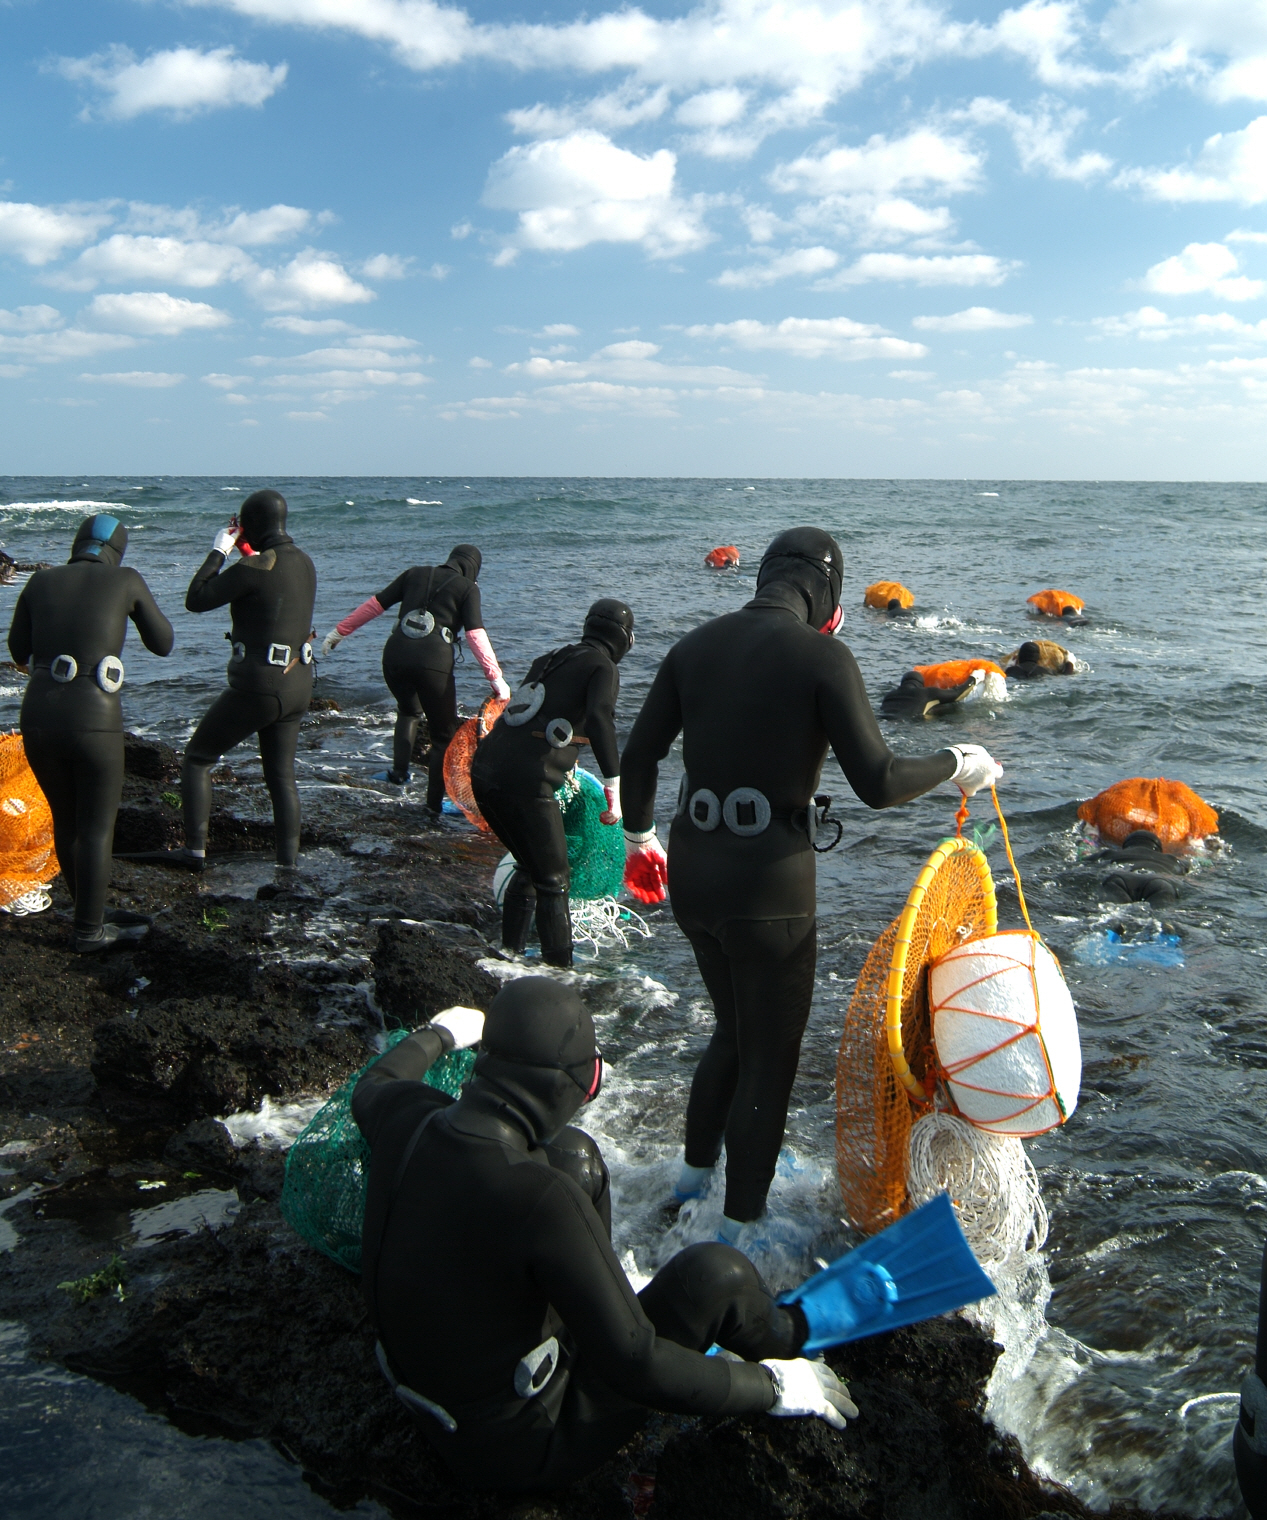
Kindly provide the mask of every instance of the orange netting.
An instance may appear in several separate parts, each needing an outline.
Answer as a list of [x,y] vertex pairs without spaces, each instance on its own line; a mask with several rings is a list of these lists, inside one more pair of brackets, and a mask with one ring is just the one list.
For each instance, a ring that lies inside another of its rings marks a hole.
[[714,547],[705,557],[705,565],[714,568],[726,568],[736,566],[740,563],[740,555],[737,547],[732,545]]
[[472,824],[486,832],[491,832],[476,803],[470,782],[470,769],[477,744],[489,731],[500,716],[507,704],[506,700],[490,696],[483,703],[476,717],[466,720],[459,728],[450,743],[445,754],[444,769],[445,788],[448,796],[461,810]]
[[1164,847],[1176,848],[1218,832],[1218,813],[1184,784],[1164,779],[1131,778],[1119,782],[1079,806],[1078,817],[1096,828],[1104,840],[1119,844],[1134,830],[1148,830],[1157,835]]
[[1027,604],[1035,608],[1038,612],[1058,618],[1068,611],[1081,612],[1085,605],[1084,601],[1074,594],[1055,589],[1047,589],[1036,593],[1027,598]]
[[913,593],[899,582],[882,580],[867,586],[864,592],[864,605],[876,609],[883,610],[908,609],[914,605],[915,598]]
[[1005,677],[1005,672],[999,665],[989,659],[965,659],[929,665],[917,665],[912,668],[923,677],[925,687],[948,689],[961,685],[970,680],[973,671],[979,670]]
[[983,852],[958,837],[941,844],[920,873],[903,912],[875,942],[860,973],[846,1017],[838,1056],[836,1149],[838,1173],[846,1218],[855,1228],[872,1235],[905,1212],[907,1155],[912,1122],[931,1109],[925,1084],[932,1079],[933,1054],[926,971],[929,961],[970,937],[994,933],[998,923],[993,881]]
[[0,906],[5,906],[47,884],[60,870],[53,846],[53,828],[51,811],[26,759],[21,734],[0,734]]

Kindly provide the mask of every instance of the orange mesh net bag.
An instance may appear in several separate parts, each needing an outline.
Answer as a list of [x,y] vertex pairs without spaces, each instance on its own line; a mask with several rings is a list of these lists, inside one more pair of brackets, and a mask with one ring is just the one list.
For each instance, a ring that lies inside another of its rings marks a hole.
[[470,770],[476,747],[480,740],[486,736],[507,705],[507,700],[490,696],[484,701],[476,717],[466,720],[459,728],[450,743],[445,755],[444,778],[447,795],[461,810],[470,822],[483,831],[491,832],[476,803],[471,786]]
[[873,609],[884,610],[908,609],[914,605],[915,600],[914,593],[899,582],[882,580],[867,586],[864,592],[864,605]]
[[970,679],[974,671],[978,670],[1005,679],[1005,672],[996,662],[982,658],[942,662],[929,665],[917,665],[912,668],[923,677],[925,687],[948,689],[961,685]]
[[6,908],[40,890],[57,875],[59,868],[53,845],[53,827],[51,811],[27,761],[21,734],[0,734],[0,907]]
[[853,1226],[868,1235],[877,1232],[905,1212],[907,1200],[907,1160],[913,1121],[931,1111],[934,1067],[926,971],[929,961],[971,938],[996,932],[997,906],[991,873],[984,852],[963,838],[951,838],[939,845],[923,868],[900,915],[875,942],[860,973],[846,1017],[837,1062],[837,1164],[845,1215]]
[[1062,590],[1054,589],[1045,589],[1034,594],[1027,598],[1027,604],[1040,613],[1048,616],[1059,617],[1084,610],[1085,603],[1080,597]]
[[1167,849],[1177,849],[1218,832],[1218,813],[1183,783],[1164,779],[1129,778],[1119,782],[1079,806],[1078,817],[1096,828],[1104,840],[1119,844],[1134,830],[1147,830],[1155,834]]

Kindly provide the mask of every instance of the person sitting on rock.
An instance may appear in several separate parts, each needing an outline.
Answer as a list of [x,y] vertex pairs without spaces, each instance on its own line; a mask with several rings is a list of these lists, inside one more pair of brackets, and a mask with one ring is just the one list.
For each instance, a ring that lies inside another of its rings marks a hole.
[[1050,675],[1071,675],[1077,673],[1078,665],[1070,652],[1056,642],[1048,640],[1027,641],[1004,660],[1006,675],[1010,678],[1020,680],[1030,680]]
[[[542,975],[511,980],[495,998],[487,1017],[468,1009],[449,1009],[394,1047],[359,1079],[351,1111],[371,1150],[362,1245],[362,1287],[377,1334],[379,1366],[449,1469],[470,1485],[506,1492],[558,1487],[594,1471],[639,1430],[653,1408],[686,1415],[813,1415],[840,1429],[858,1412],[827,1363],[799,1356],[809,1329],[799,1308],[778,1305],[745,1255],[723,1243],[699,1243],[680,1252],[636,1295],[612,1247],[610,1177],[597,1144],[567,1121],[600,1090],[603,1068],[590,1015],[574,988]],[[442,1053],[483,1040],[472,1080],[457,1101],[419,1080]],[[704,1354],[717,1343],[736,1359]]]

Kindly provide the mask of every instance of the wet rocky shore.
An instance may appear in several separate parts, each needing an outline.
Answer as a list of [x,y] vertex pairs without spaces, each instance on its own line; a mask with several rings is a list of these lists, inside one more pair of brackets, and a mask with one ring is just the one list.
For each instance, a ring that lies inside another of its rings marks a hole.
[[[273,869],[266,794],[230,766],[218,773],[208,872],[202,877],[116,860],[111,901],[155,915],[145,943],[95,960],[68,955],[69,900],[58,882],[51,913],[0,920],[0,1318],[26,1326],[32,1353],[125,1390],[188,1431],[271,1440],[336,1507],[371,1496],[394,1514],[470,1520],[612,1520],[632,1514],[668,1520],[1004,1520],[1089,1513],[1074,1497],[1035,1478],[1014,1443],[983,1420],[984,1391],[998,1348],[957,1317],[858,1343],[833,1356],[863,1413],[842,1435],[815,1421],[651,1419],[643,1436],[585,1483],[561,1493],[510,1501],[455,1488],[379,1375],[356,1279],[299,1240],[279,1214],[283,1152],[258,1143],[236,1144],[218,1117],[323,1096],[366,1061],[381,1025],[414,1024],[456,1001],[486,1006],[498,985],[476,962],[490,954],[496,919],[488,885],[500,847],[464,827],[425,824],[417,804],[367,809],[356,777],[305,799],[304,856],[296,873]],[[176,754],[154,741],[132,740],[115,848],[132,852],[180,842]],[[1141,1520],[1145,1511],[1117,1506],[1117,1520]],[[337,713],[314,713],[311,725],[337,721]]]

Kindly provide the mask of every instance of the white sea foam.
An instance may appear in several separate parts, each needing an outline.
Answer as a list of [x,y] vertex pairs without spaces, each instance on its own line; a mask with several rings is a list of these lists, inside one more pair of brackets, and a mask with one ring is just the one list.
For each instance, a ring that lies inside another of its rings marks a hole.
[[259,1108],[253,1111],[242,1111],[223,1117],[219,1121],[227,1130],[234,1145],[240,1149],[255,1141],[267,1148],[288,1149],[325,1101],[326,1096],[318,1096],[291,1103],[274,1104],[266,1095]]
[[0,513],[22,511],[34,512],[53,511],[67,511],[110,510],[129,504],[83,499],[73,500],[48,500],[44,501],[0,503]]

